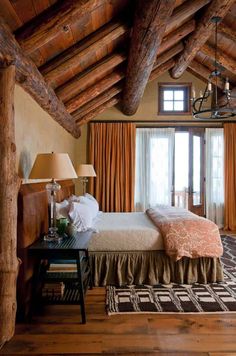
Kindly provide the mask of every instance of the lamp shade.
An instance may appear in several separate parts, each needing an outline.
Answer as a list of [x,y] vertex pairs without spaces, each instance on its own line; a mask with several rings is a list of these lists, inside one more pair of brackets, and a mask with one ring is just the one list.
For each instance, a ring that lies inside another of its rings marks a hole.
[[66,153],[45,153],[41,154],[38,154],[35,161],[29,176],[30,179],[68,179],[77,178],[77,175],[68,154]]
[[89,164],[80,164],[77,169],[77,173],[78,177],[96,177],[96,175],[95,171],[93,167],[93,165]]

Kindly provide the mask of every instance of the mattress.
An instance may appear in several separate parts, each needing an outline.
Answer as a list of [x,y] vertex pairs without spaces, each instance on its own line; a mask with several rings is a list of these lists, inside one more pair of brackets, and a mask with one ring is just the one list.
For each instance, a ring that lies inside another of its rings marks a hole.
[[162,237],[160,232],[156,226],[152,222],[144,212],[137,212],[135,213],[101,213],[97,221],[94,225],[96,231],[90,241],[89,246],[89,251],[141,251],[162,250],[164,249]]

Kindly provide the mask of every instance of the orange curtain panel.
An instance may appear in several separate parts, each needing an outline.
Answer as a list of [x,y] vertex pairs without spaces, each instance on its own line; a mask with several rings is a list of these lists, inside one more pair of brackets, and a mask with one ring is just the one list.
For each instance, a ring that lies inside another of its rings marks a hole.
[[91,164],[93,164],[97,175],[97,177],[90,182],[90,191],[95,196],[99,203],[101,210],[105,212],[129,212],[134,210],[134,192],[135,170],[135,143],[136,131],[135,124],[131,123],[90,123],[90,134],[89,155]]
[[225,224],[224,229],[227,230],[236,231],[236,124],[232,123],[225,123],[224,126],[225,158]]

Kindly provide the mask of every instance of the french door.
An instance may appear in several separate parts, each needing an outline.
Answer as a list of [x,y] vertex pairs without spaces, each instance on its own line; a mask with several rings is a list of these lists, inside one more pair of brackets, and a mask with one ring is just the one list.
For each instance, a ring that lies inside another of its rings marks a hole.
[[196,214],[204,217],[204,203],[205,199],[204,192],[205,194],[204,183],[204,128],[190,128],[186,130],[176,130],[175,135],[175,141],[174,164],[173,176],[172,205],[186,208]]

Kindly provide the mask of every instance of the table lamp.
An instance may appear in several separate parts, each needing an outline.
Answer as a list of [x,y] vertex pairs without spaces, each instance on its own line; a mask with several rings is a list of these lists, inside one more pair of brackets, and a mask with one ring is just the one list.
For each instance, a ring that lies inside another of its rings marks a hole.
[[64,153],[53,153],[48,153],[38,154],[36,158],[33,166],[29,176],[30,179],[51,179],[51,182],[46,185],[46,189],[50,192],[50,225],[49,229],[48,234],[44,236],[44,240],[49,241],[58,241],[62,238],[57,234],[56,219],[56,192],[62,188],[54,179],[68,179],[77,178],[77,175],[68,154]]
[[87,193],[86,192],[86,185],[88,181],[88,177],[96,177],[96,173],[93,167],[93,165],[89,164],[80,164],[77,169],[77,174],[80,179],[81,179],[83,186],[83,194]]

